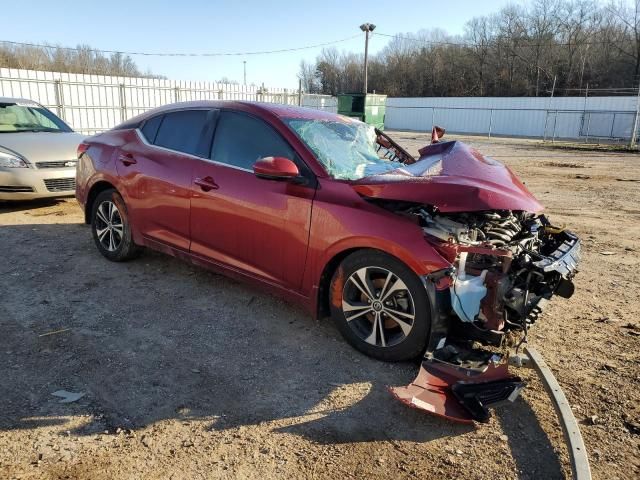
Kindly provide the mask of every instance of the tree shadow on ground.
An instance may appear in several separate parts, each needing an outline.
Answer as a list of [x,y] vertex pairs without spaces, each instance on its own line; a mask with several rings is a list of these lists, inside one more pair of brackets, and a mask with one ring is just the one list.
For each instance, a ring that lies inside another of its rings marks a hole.
[[528,402],[520,397],[516,402],[496,409],[497,418],[508,439],[509,448],[519,471],[521,479],[560,479],[565,478],[560,461],[549,438],[540,425],[540,421]]

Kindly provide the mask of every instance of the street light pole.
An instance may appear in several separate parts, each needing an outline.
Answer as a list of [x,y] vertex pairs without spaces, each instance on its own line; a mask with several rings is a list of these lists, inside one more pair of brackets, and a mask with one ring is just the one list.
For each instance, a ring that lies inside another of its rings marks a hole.
[[367,95],[368,89],[368,49],[369,33],[373,31],[376,27],[374,24],[366,23],[362,25],[361,24],[360,28],[365,34],[365,42],[364,65],[364,74],[363,93]]
[[246,63],[248,62],[244,61],[243,62],[244,78],[244,84],[246,87]]

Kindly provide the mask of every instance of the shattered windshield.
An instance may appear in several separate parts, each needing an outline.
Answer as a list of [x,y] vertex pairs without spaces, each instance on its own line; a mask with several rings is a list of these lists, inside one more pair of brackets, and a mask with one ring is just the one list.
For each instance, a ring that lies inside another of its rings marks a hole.
[[338,121],[296,119],[287,119],[286,122],[314,153],[330,176],[336,179],[357,180],[371,175],[383,173],[401,167],[402,163],[379,157],[375,130],[372,126],[356,121],[342,122]]

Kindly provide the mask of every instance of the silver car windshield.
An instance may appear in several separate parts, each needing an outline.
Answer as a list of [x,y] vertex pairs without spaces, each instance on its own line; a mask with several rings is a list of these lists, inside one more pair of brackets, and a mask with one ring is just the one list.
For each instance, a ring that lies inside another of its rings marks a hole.
[[375,129],[371,126],[358,121],[341,121],[294,119],[284,120],[297,135],[313,152],[331,177],[336,179],[357,180],[372,175],[383,173],[401,167],[401,163],[382,158],[378,153]]
[[36,104],[25,104],[0,102],[0,133],[33,132],[70,132],[71,130],[66,124],[47,109]]

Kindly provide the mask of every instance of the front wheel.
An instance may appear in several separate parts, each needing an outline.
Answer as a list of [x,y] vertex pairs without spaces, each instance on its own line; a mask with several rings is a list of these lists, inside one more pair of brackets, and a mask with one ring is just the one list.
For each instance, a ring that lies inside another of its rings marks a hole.
[[386,361],[395,361],[408,360],[421,355],[426,347],[431,322],[426,291],[417,275],[404,264],[395,258],[381,252],[370,250],[363,250],[352,254],[343,261],[332,278],[330,293],[330,302],[332,317],[341,333],[350,344],[367,355]]
[[91,225],[93,237],[98,250],[109,260],[119,262],[131,259],[139,255],[140,249],[133,241],[129,219],[124,201],[121,195],[113,188],[99,193],[93,204]]

